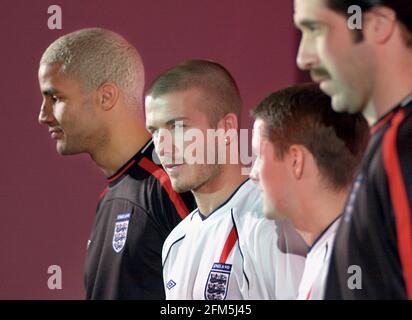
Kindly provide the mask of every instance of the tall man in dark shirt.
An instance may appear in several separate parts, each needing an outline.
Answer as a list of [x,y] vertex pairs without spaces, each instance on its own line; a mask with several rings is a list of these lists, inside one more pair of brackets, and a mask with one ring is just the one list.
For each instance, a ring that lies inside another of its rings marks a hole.
[[342,217],[342,222],[336,236],[334,251],[332,255],[325,294],[325,299],[412,299],[412,87],[412,2],[408,0],[295,0],[295,23],[302,32],[302,38],[297,60],[300,69],[310,70],[312,78],[319,83],[322,90],[332,97],[334,111],[355,113],[359,112],[374,113],[378,119],[372,129],[372,137],[360,170],[355,180]]
[[68,155],[88,153],[108,179],[108,185],[99,202],[88,246],[85,275],[86,299],[161,299],[165,297],[163,286],[161,259],[162,245],[169,233],[195,206],[191,193],[180,195],[173,191],[169,178],[156,160],[150,135],[145,128],[142,101],[144,82],[144,67],[138,51],[120,35],[104,29],[93,28],[80,30],[59,38],[48,47],[40,60],[39,82],[43,98],[38,122],[47,126],[59,154]]

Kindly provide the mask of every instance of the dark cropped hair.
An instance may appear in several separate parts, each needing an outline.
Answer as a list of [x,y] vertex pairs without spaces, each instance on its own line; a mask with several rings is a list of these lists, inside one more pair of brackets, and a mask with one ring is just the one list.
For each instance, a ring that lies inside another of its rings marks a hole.
[[[356,5],[360,7],[363,13],[367,12],[376,6],[385,6],[390,8],[394,10],[397,16],[397,18],[404,26],[406,30],[405,38],[407,46],[411,47],[412,45],[412,0],[326,0],[327,6],[331,9],[341,14],[346,15],[349,7],[353,5]],[[363,39],[363,33],[359,30],[355,30],[357,35],[357,40],[359,41]]]
[[290,87],[271,94],[260,103],[251,113],[254,118],[263,120],[264,126],[264,134],[274,144],[277,158],[281,159],[293,144],[303,145],[311,152],[324,179],[333,187],[338,190],[345,188],[351,183],[369,140],[369,128],[366,119],[360,114],[336,113],[331,106],[331,99],[319,89],[318,85],[310,83]]
[[210,61],[193,59],[185,61],[175,66],[161,74],[156,78],[147,91],[146,96],[151,96],[154,98],[166,94],[180,91],[184,91],[193,88],[197,88],[201,90],[207,95],[214,98],[214,102],[208,105],[209,109],[206,111],[211,125],[215,125],[219,120],[229,113],[235,113],[240,121],[242,102],[238,87],[234,79],[228,70],[218,63]]

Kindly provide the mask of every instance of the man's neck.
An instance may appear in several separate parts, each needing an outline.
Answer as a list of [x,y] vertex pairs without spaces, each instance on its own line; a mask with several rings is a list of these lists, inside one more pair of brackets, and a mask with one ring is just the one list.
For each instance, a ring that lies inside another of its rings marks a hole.
[[299,214],[294,217],[292,222],[308,246],[311,247],[318,238],[331,224],[334,221],[341,215],[345,204],[348,192],[346,190],[339,193],[331,192],[325,192],[322,194],[318,194],[318,197],[310,199],[306,202],[311,204],[302,206]]
[[192,190],[199,210],[202,215],[208,216],[217,208],[224,203],[243,182],[248,179],[249,176],[241,175],[241,165],[224,165],[221,174],[213,178],[204,185],[198,190]]
[[112,129],[108,143],[92,154],[91,156],[97,165],[103,172],[106,177],[112,176],[146,144],[151,137],[149,133],[146,130],[143,123],[136,120],[129,125],[125,124],[121,127]]
[[379,72],[380,77],[377,79],[372,97],[369,102],[368,107],[373,107],[376,113],[378,119],[387,113],[401,102],[405,98],[412,93],[412,55],[408,52],[407,56],[400,55],[396,63],[386,64],[381,65]]

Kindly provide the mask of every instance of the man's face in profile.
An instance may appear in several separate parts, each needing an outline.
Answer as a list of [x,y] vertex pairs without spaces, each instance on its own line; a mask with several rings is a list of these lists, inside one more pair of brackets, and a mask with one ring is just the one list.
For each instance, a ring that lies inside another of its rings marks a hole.
[[295,0],[294,22],[302,34],[297,59],[297,63],[300,69],[309,71],[313,80],[320,84],[320,89],[332,97],[332,106],[335,111],[352,113],[361,112],[367,104],[371,89],[370,77],[373,72],[371,65],[371,52],[366,40],[357,43],[354,38],[354,30],[350,30],[348,26],[348,17],[334,11],[327,7],[327,0]]
[[64,74],[61,70],[61,64],[55,64],[51,65],[43,64],[40,65],[38,74],[40,89],[42,93],[43,99],[38,119],[39,123],[47,125],[52,139],[56,141],[56,148],[59,154],[64,155],[76,154],[89,151],[96,143],[95,137],[97,128],[96,103],[97,98],[94,91],[87,93],[83,92],[78,82]]

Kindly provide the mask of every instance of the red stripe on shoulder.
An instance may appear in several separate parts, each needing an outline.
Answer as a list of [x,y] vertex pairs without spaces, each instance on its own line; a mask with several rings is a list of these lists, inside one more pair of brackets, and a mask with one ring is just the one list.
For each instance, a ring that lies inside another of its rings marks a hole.
[[178,193],[173,190],[170,180],[166,172],[150,160],[144,157],[139,161],[138,165],[154,176],[160,183],[167,193],[170,199],[174,205],[180,217],[183,219],[189,214],[189,212],[184,202]]
[[370,130],[370,134],[373,135],[383,126],[387,123],[393,118],[394,114],[395,113],[391,112],[379,121],[374,125],[372,126]]
[[103,199],[103,198],[109,190],[109,189],[110,188],[106,187],[99,196],[99,200]]
[[219,260],[220,263],[226,263],[226,261],[235,244],[238,239],[238,238],[235,226],[233,226],[226,241]]
[[397,150],[397,134],[400,125],[405,116],[404,111],[402,109],[393,117],[391,126],[385,134],[383,142],[383,155],[384,165],[389,184],[390,195],[395,214],[398,247],[408,298],[412,300],[412,233],[411,210],[409,203],[408,196],[403,178]]

